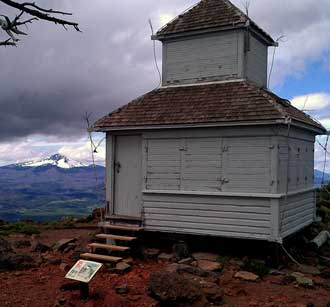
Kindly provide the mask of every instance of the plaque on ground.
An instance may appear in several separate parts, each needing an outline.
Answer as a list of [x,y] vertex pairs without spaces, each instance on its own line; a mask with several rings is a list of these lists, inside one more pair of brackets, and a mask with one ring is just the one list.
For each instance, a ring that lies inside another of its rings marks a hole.
[[102,266],[102,264],[96,262],[83,260],[79,260],[70,270],[66,275],[65,278],[66,278],[86,283],[89,283],[92,279],[96,273]]

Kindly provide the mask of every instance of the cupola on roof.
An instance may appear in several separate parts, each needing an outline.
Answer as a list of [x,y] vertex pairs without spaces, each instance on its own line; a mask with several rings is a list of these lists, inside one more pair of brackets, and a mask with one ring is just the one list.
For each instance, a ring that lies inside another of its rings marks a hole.
[[245,14],[228,0],[202,0],[190,9],[177,17],[162,28],[156,33],[155,38],[161,40],[176,34],[182,34],[183,32],[206,31],[206,30],[213,31],[229,28],[237,28],[249,26],[264,37],[268,42],[269,45],[274,45],[275,43],[271,36],[264,31]]

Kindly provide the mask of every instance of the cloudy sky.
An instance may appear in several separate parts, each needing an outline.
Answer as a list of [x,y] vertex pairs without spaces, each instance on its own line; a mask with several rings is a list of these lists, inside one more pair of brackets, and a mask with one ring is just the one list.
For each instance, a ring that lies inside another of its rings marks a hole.
[[[41,4],[57,9],[74,12],[73,20],[78,21],[83,33],[78,33],[72,30],[66,31],[61,27],[43,22],[37,22],[29,26],[27,37],[23,37],[17,48],[8,48],[0,47],[0,165],[41,158],[57,152],[62,153],[76,160],[86,162],[90,161],[90,149],[87,139],[84,117],[85,112],[91,112],[94,120],[136,97],[154,88],[158,82],[153,56],[153,52],[148,19],[152,19],[155,29],[160,27],[187,8],[194,4],[197,0],[121,0],[97,0],[93,1],[73,0],[44,0]],[[315,6],[315,0],[250,0],[250,15],[256,22],[275,38],[284,35],[276,54],[270,88],[281,96],[292,100],[294,105],[303,108],[330,129],[330,0],[319,0]],[[321,169],[323,158],[322,152],[317,148],[317,168]],[[8,9],[0,2],[0,13],[5,12],[12,16],[16,13]],[[104,150],[101,146],[97,160],[102,163],[104,156]],[[158,57],[161,62],[161,44],[157,44]],[[244,1],[234,0],[235,4],[241,8]],[[5,34],[0,31],[0,39],[5,38]],[[95,139],[103,137],[96,134]],[[321,137],[320,142],[326,141]],[[330,171],[329,163],[326,168]]]

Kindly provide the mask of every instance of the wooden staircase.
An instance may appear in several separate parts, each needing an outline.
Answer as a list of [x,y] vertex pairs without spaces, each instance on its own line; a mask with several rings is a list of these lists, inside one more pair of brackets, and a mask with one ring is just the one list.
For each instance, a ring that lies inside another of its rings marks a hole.
[[[124,261],[125,257],[131,249],[130,243],[131,245],[137,238],[137,234],[143,230],[141,226],[136,224],[137,220],[130,224],[126,219],[120,219],[117,217],[114,219],[112,219],[108,222],[103,222],[99,224],[100,229],[101,233],[95,235],[95,240],[98,242],[94,242],[88,245],[89,252],[81,254],[80,256],[82,259],[99,261],[101,262],[116,263]],[[102,243],[99,241],[104,241]]]

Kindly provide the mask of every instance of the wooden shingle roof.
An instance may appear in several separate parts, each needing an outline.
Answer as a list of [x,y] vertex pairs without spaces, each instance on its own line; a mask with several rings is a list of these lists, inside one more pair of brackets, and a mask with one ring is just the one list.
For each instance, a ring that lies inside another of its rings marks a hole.
[[204,30],[215,28],[238,27],[244,27],[249,20],[250,26],[254,28],[268,39],[270,43],[274,43],[273,39],[245,14],[228,0],[202,0],[196,5],[177,17],[158,31],[156,35],[156,38],[164,37],[168,35],[191,31]]
[[318,129],[324,130],[321,124],[315,121],[305,113],[295,108],[287,101],[264,89],[261,89],[245,81],[236,81],[232,82],[199,85],[175,86],[156,89],[134,100],[130,103],[100,119],[94,125],[94,130],[99,131],[105,131],[109,129],[117,129],[131,127],[139,129],[144,126],[163,126],[170,125],[203,124],[222,124],[237,122],[253,122],[291,118],[297,121]]

